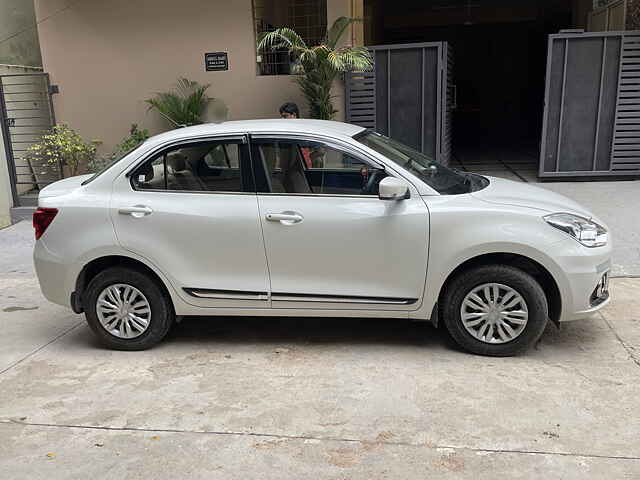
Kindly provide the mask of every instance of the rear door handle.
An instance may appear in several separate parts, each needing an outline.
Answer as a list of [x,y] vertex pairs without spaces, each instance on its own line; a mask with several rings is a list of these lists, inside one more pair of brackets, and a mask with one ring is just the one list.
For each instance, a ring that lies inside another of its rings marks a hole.
[[136,218],[142,217],[146,215],[150,215],[153,211],[150,207],[137,205],[139,206],[124,207],[119,209],[118,212],[125,215],[130,215]]
[[283,212],[279,213],[267,213],[265,216],[266,220],[274,222],[279,222],[286,225],[290,225],[300,223],[303,219],[302,215],[296,212]]

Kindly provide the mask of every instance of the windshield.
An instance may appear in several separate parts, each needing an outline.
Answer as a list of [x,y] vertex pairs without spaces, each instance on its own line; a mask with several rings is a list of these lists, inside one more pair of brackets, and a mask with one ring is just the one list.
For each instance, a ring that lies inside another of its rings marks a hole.
[[481,177],[470,174],[465,174],[443,166],[426,155],[406,145],[373,131],[368,130],[355,136],[354,139],[374,150],[415,175],[440,194],[462,194],[483,188],[485,180]]
[[116,155],[116,154],[110,159],[106,163],[101,169],[96,172],[89,178],[82,183],[83,186],[91,182],[118,162],[126,156],[133,152],[135,150],[142,146],[144,142],[136,146],[123,153]]

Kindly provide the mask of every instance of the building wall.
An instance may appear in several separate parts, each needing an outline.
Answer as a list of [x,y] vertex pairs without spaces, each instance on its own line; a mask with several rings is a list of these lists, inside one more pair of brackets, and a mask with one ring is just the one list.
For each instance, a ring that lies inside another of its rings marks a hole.
[[[52,83],[59,86],[60,93],[53,97],[57,122],[67,122],[86,138],[103,140],[103,150],[108,151],[127,133],[131,123],[137,123],[154,133],[168,128],[167,122],[143,102],[155,92],[169,90],[179,76],[210,84],[209,95],[224,101],[229,109],[229,119],[270,118],[278,116],[278,106],[287,101],[295,101],[306,111],[305,103],[291,76],[257,76],[256,71],[256,54],[251,0],[135,0],[84,0],[57,14],[67,0],[36,0],[37,19],[53,16],[39,25],[44,70],[50,73]],[[204,52],[227,51],[229,58],[229,72],[204,72]],[[349,15],[349,0],[328,0],[328,21],[342,14]]]
[[9,172],[7,166],[6,155],[4,145],[2,130],[0,128],[0,229],[10,224],[10,209],[13,205],[13,201],[10,187]]
[[0,5],[0,25],[1,39],[7,39],[0,42],[0,64],[7,64],[37,66],[41,66],[41,59],[38,41],[37,29],[34,27],[35,21],[34,4],[33,0],[1,0]]

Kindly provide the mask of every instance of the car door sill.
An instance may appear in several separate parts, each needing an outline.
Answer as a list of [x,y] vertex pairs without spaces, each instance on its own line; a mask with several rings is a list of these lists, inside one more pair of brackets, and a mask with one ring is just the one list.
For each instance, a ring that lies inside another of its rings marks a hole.
[[205,299],[211,299],[222,300],[227,299],[232,300],[263,301],[267,302],[269,299],[267,292],[240,291],[232,290],[218,290],[206,289],[184,288],[183,290],[188,294],[193,297]]
[[380,304],[403,305],[410,305],[416,303],[417,299],[399,298],[377,297],[346,296],[338,295],[308,294],[286,293],[272,293],[271,296],[272,301],[285,302],[307,302],[330,303],[366,304]]
[[[318,294],[282,293],[271,293],[271,300],[279,302],[298,302],[321,303],[334,303],[368,305],[411,305],[417,302],[417,299],[409,298],[379,297],[350,296]],[[222,300],[227,299],[231,300],[264,301],[269,301],[269,296],[267,292],[228,290],[184,288],[184,291],[191,296],[197,298]]]

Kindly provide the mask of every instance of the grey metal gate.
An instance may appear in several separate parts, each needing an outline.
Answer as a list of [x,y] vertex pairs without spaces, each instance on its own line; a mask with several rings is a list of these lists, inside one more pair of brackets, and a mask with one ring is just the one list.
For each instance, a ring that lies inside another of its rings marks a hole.
[[452,120],[455,93],[452,78],[453,57],[451,49],[446,42],[431,42],[410,44],[374,46],[368,47],[374,58],[374,69],[370,72],[353,72],[346,75],[346,121],[372,129],[403,142],[419,150],[447,166],[451,154]]
[[553,34],[549,36],[545,100],[539,173],[540,177],[567,177],[640,175],[640,31]]
[[9,170],[14,206],[32,206],[36,204],[39,189],[48,184],[62,178],[61,166],[32,161],[24,158],[28,148],[39,140],[42,134],[48,131],[56,123],[51,98],[49,78],[47,73],[16,74],[0,75],[0,120]]

